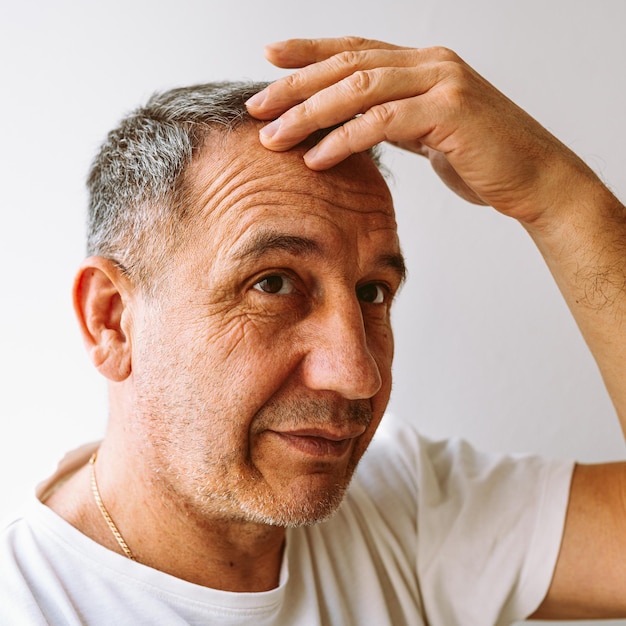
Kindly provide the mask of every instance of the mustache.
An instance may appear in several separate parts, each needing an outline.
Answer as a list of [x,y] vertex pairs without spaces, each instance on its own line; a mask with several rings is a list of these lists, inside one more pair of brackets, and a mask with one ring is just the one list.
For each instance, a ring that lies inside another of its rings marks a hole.
[[280,427],[282,429],[296,428],[305,426],[311,428],[330,426],[340,427],[350,423],[365,427],[369,426],[373,416],[370,400],[363,400],[340,402],[326,399],[314,398],[304,399],[272,400],[264,405],[257,413],[254,420],[255,430]]

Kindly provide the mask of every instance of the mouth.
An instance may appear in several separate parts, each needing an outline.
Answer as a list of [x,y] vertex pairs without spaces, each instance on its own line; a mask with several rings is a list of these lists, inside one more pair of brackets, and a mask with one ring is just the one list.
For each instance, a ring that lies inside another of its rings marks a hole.
[[313,456],[322,457],[333,457],[338,458],[344,456],[352,447],[357,437],[363,433],[364,429],[360,429],[356,432],[344,434],[315,429],[293,431],[285,432],[274,431],[272,432],[288,445],[303,453]]

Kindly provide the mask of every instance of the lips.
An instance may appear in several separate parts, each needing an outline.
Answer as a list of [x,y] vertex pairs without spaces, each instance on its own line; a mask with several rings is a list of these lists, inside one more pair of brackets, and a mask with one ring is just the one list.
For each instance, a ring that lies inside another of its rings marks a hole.
[[362,435],[363,429],[353,433],[338,433],[315,429],[303,430],[284,432],[273,431],[283,442],[303,453],[320,457],[342,457],[349,451],[357,436]]

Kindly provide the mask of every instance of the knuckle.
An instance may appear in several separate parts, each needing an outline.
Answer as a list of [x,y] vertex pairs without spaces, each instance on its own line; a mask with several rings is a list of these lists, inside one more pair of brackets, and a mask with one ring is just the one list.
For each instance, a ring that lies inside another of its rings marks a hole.
[[459,114],[467,108],[470,100],[470,90],[464,77],[447,73],[447,79],[440,84],[439,89],[439,96],[445,105],[445,109],[450,114]]
[[338,54],[334,57],[334,61],[341,67],[343,68],[347,67],[355,71],[361,65],[362,57],[361,53],[357,51],[351,50],[347,50]]
[[460,58],[455,52],[448,48],[443,46],[436,46],[429,48],[425,51],[436,60],[443,62],[460,62]]
[[350,89],[358,94],[361,94],[369,91],[372,86],[373,80],[371,72],[364,70],[360,70],[355,72],[347,79],[347,83]]
[[305,80],[302,71],[297,71],[283,78],[284,84],[289,89],[297,92],[304,86]]
[[308,124],[315,118],[319,108],[317,104],[317,99],[314,97],[306,100],[292,109],[291,112],[301,120]]
[[370,40],[362,37],[354,36],[349,36],[342,38],[342,42],[346,45],[346,47],[360,50],[370,48],[373,46],[373,42]]
[[440,77],[448,84],[457,89],[462,89],[467,82],[468,78],[468,74],[466,68],[461,64],[454,62],[447,61],[439,64]]
[[350,154],[354,154],[363,151],[362,143],[363,143],[361,136],[355,124],[348,122],[337,129],[335,138],[334,138],[337,144],[341,145],[346,152]]
[[333,139],[342,143],[346,145],[350,145],[353,134],[353,130],[351,125],[347,122],[333,131],[334,136]]
[[386,102],[373,106],[367,113],[367,120],[370,124],[383,127],[388,126],[394,118],[395,113],[394,108],[392,103]]

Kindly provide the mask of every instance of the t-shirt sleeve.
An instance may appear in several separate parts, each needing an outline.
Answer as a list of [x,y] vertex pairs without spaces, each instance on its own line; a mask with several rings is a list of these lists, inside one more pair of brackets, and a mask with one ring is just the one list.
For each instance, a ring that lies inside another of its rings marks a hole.
[[426,617],[431,625],[505,625],[528,616],[538,607],[548,590],[560,548],[573,466],[570,462],[548,460],[533,456],[506,456],[480,453],[463,441],[432,442],[416,435],[419,453],[416,458],[418,551],[417,568]]

